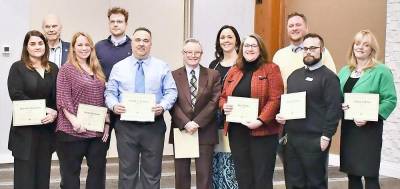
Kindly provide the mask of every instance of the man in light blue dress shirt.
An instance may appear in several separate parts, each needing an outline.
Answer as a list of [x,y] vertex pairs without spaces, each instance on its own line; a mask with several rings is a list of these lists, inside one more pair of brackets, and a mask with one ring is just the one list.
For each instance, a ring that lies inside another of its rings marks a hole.
[[130,189],[134,188],[151,189],[159,189],[160,185],[162,156],[166,125],[163,118],[163,112],[171,109],[177,98],[177,89],[168,64],[154,57],[150,56],[150,52],[152,44],[151,32],[146,28],[136,28],[133,34],[132,43],[132,51],[133,55],[122,60],[113,66],[107,85],[105,93],[106,103],[108,108],[118,115],[125,112],[125,107],[121,103],[122,92],[155,94],[156,98],[156,106],[151,109],[155,112],[155,122],[122,121],[118,119],[115,125],[115,129],[117,141],[117,146],[119,158],[119,189]]

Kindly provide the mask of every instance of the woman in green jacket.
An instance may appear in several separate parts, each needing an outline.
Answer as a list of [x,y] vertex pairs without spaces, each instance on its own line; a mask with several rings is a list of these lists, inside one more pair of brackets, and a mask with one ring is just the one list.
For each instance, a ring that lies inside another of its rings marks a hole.
[[[342,93],[366,93],[379,94],[379,113],[377,122],[361,120],[342,120],[341,135],[340,170],[348,174],[349,182],[349,189],[363,189],[361,177],[365,178],[365,188],[375,189],[379,189],[379,171],[381,155],[382,142],[383,120],[387,119],[390,114],[394,109],[397,101],[396,92],[393,80],[393,76],[390,69],[377,61],[377,56],[379,48],[375,36],[368,30],[362,30],[356,34],[348,55],[348,65],[341,69],[339,75]],[[343,110],[351,109],[347,104],[343,104]]]

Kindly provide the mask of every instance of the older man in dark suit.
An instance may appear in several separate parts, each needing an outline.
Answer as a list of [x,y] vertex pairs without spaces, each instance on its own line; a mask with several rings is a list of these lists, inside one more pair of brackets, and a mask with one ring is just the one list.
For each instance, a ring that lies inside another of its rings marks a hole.
[[[202,48],[198,40],[193,39],[189,39],[185,41],[184,47],[182,52],[183,56],[184,66],[172,72],[174,78],[178,89],[178,98],[171,112],[172,120],[170,138],[170,143],[174,143],[173,132],[173,128],[178,128],[183,132],[187,132],[192,134],[198,131],[199,139],[199,158],[195,158],[196,168],[196,182],[197,189],[208,189],[212,188],[211,183],[211,169],[214,146],[218,141],[216,118],[216,113],[218,101],[221,89],[219,72],[204,67],[199,64],[202,53]],[[184,158],[182,159],[175,159],[175,185],[177,189],[189,189],[191,185],[190,158]]]

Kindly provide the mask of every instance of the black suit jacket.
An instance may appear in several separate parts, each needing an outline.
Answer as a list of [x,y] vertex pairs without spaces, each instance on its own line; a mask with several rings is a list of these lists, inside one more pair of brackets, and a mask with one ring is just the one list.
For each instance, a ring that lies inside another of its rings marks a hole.
[[[56,110],[56,77],[58,72],[58,68],[56,64],[50,62],[51,71],[44,74],[44,79],[34,70],[28,69],[22,61],[17,61],[11,66],[7,82],[9,95],[11,100],[23,100],[46,99],[46,106],[55,110]],[[55,126],[55,122],[47,125],[19,126],[17,127],[11,126],[8,145],[9,150],[11,150],[14,157],[19,159],[26,160],[30,159],[31,149],[32,151],[33,136],[43,128],[46,130],[46,141],[50,141],[51,144],[54,144],[55,136],[54,132]],[[54,149],[54,145],[50,147]]]
[[198,90],[196,103],[193,110],[191,103],[190,90],[185,66],[172,72],[178,91],[178,98],[170,112],[172,117],[170,137],[169,142],[173,144],[173,128],[178,128],[183,130],[185,125],[189,122],[192,121],[196,122],[200,127],[198,131],[199,133],[199,144],[218,144],[218,139],[216,117],[216,112],[221,89],[220,76],[218,71],[209,69],[202,66],[200,66],[200,70],[198,82]]
[[67,61],[70,45],[70,43],[68,42],[61,41],[62,45],[62,54],[61,65],[62,65]]

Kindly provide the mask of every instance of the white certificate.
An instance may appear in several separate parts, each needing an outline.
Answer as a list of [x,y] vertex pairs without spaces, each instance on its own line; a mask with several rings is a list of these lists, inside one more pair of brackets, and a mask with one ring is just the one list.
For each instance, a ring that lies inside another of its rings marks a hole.
[[156,104],[156,97],[154,94],[132,93],[123,93],[122,96],[122,103],[125,107],[126,111],[122,115],[121,113],[121,120],[130,121],[153,122],[154,122],[155,114],[156,113],[152,111],[152,109]]
[[306,118],[306,93],[305,91],[303,92],[298,92],[294,93],[284,94],[281,97],[280,115],[287,120],[298,119],[302,119]]
[[40,99],[38,100],[25,100],[13,101],[13,126],[21,126],[38,125],[42,124],[41,121],[46,115],[46,104],[45,99]]
[[243,123],[244,122],[254,121],[257,120],[258,116],[258,110],[259,100],[254,98],[236,97],[232,96],[228,96],[227,103],[233,106],[232,111],[226,117],[226,121],[229,122]]
[[198,158],[199,156],[199,144],[198,131],[192,134],[188,133],[186,130],[182,130],[182,131],[177,128],[173,128],[174,140],[174,154],[176,159],[183,158]]
[[77,117],[82,127],[83,127],[87,130],[91,131],[102,132],[104,131],[104,126],[107,112],[107,108],[91,105],[83,104],[79,104],[78,106]]
[[378,121],[379,107],[379,94],[357,93],[345,93],[344,96],[344,101],[349,107],[349,109],[344,111],[344,119],[349,120],[354,120],[374,121]]

